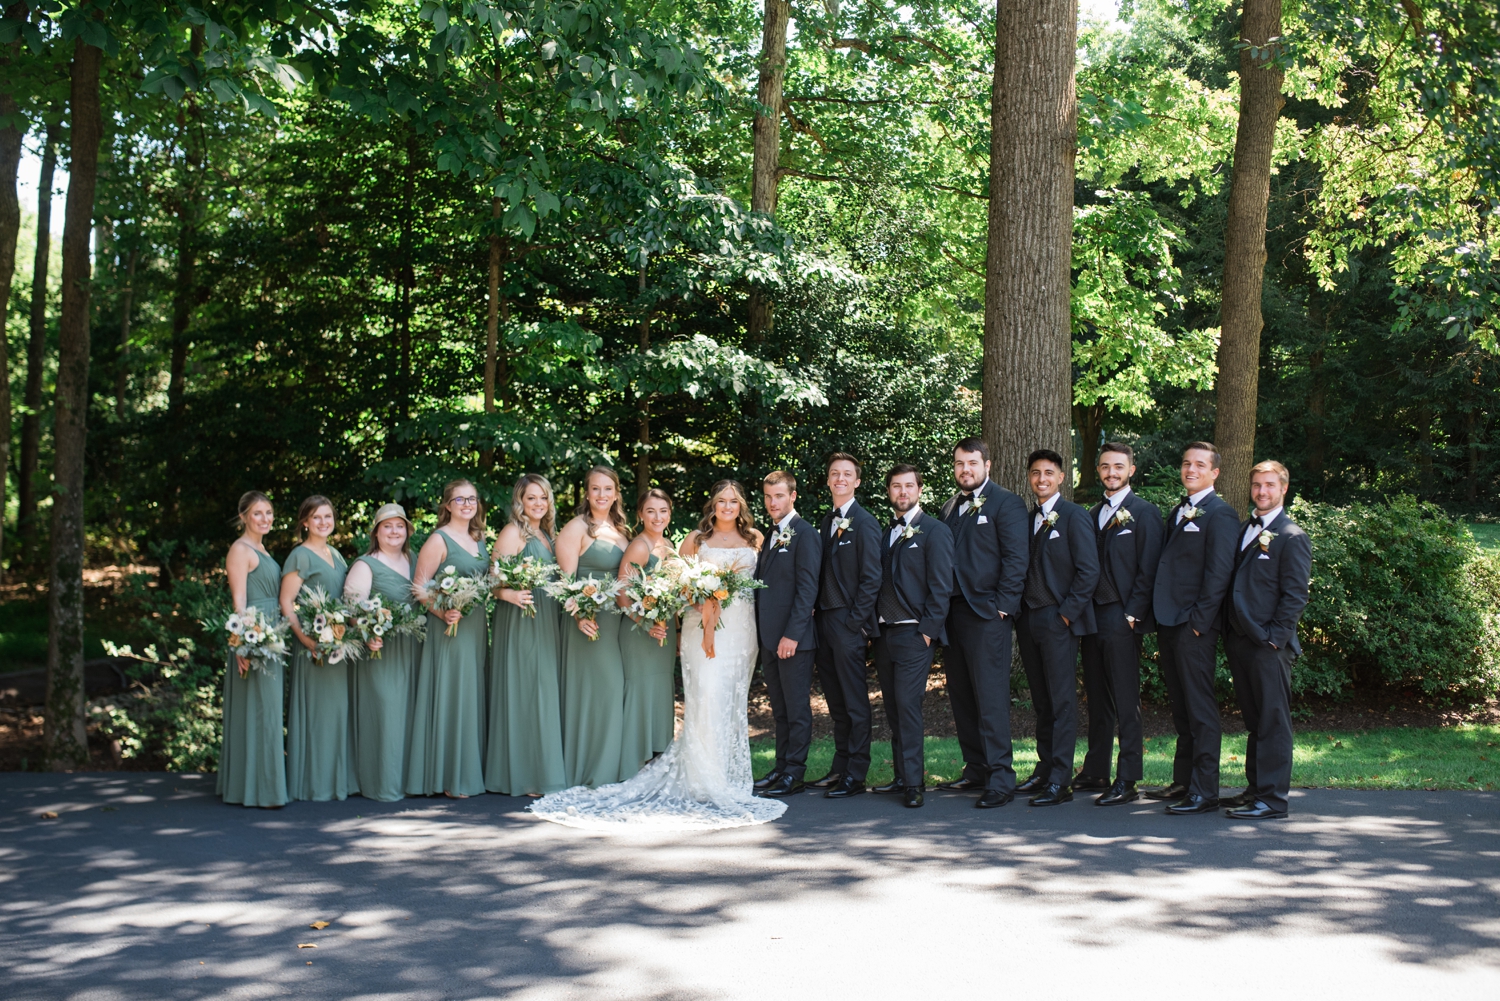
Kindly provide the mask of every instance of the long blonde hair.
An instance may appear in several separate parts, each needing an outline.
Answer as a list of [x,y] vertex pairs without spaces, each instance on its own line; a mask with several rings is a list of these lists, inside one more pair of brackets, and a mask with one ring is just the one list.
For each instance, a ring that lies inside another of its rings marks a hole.
[[546,477],[539,474],[525,473],[516,482],[510,507],[510,519],[517,527],[523,539],[534,538],[524,507],[523,499],[528,487],[534,484],[539,486],[544,490],[547,502],[547,512],[539,522],[538,528],[549,541],[556,532],[556,511],[554,491]]
[[[444,487],[438,513],[437,529],[441,529],[452,520],[452,511],[450,505],[453,495],[460,487],[468,486],[478,492],[474,484],[465,478],[449,481]],[[469,535],[477,542],[482,542],[485,534],[485,508],[483,500],[479,498],[476,504],[475,515],[471,518],[468,528]]]
[[584,490],[577,514],[585,519],[588,538],[597,538],[598,523],[594,519],[588,497],[587,488],[590,481],[595,475],[601,475],[609,479],[616,487],[616,496],[610,507],[608,515],[609,521],[622,536],[628,540],[631,536],[623,505],[621,482],[616,471],[607,466],[599,465],[590,469],[584,479]]
[[716,527],[715,507],[718,496],[726,489],[732,489],[739,502],[739,511],[735,521],[735,528],[745,541],[753,546],[755,542],[754,531],[754,523],[747,497],[743,487],[737,480],[725,479],[715,483],[710,492],[708,500],[703,510],[703,516],[696,530],[695,541],[700,544],[712,535]]

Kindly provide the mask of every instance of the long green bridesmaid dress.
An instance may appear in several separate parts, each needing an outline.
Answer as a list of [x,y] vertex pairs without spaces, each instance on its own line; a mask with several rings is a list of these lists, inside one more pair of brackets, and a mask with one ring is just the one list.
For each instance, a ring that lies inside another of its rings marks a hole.
[[[352,743],[349,722],[349,670],[347,664],[314,664],[310,652],[293,637],[296,652],[292,658],[287,745],[287,782],[289,799],[319,801],[342,800],[359,789],[354,781]],[[281,575],[299,574],[304,587],[320,587],[331,596],[341,596],[348,567],[341,554],[330,547],[333,563],[328,563],[306,546],[298,545],[288,557]]]
[[[590,640],[565,613],[562,618],[564,756],[569,784],[594,786],[616,782],[635,773],[639,765],[623,772],[621,755],[623,734],[624,670],[621,660],[619,638],[622,616],[603,610],[597,617],[599,629],[596,640]],[[576,574],[610,581],[616,577],[623,550],[609,542],[597,540],[581,555]]]
[[[370,654],[350,665],[351,687],[351,714],[354,737],[354,769],[361,796],[386,803],[404,798],[417,673],[423,645],[416,637],[387,635],[378,659]],[[357,560],[369,566],[372,576],[371,595],[379,595],[388,608],[412,603],[410,580],[371,554]]]
[[[499,602],[494,613],[493,640],[490,648],[489,733],[485,770],[486,789],[507,795],[544,794],[568,787],[563,750],[559,668],[559,642],[563,619],[559,604],[539,587],[531,591],[537,614],[533,618],[509,602]],[[555,559],[543,540],[529,537],[522,553],[547,563]]]
[[[664,643],[660,644],[626,617],[620,620],[619,644],[624,674],[622,773],[631,774],[656,753],[665,750],[675,736],[675,699],[676,621],[670,624]],[[646,571],[654,569],[661,560],[653,553],[646,563]]]
[[[288,802],[283,724],[283,693],[285,665],[273,665],[264,672],[254,668],[241,678],[234,653],[229,655],[223,690],[222,741],[215,789],[225,803],[257,807],[278,807]],[[246,606],[262,610],[272,621],[279,617],[280,568],[268,554],[258,552],[258,564],[246,577]]]
[[[406,775],[406,792],[410,795],[431,795],[445,792],[460,795],[475,795],[485,792],[483,765],[485,730],[485,671],[488,635],[487,618],[480,602],[461,619],[455,636],[446,635],[447,624],[430,613],[418,671],[409,760]],[[447,550],[441,567],[454,566],[461,575],[488,571],[488,560],[482,544],[478,556],[471,555],[443,529],[438,529]]]

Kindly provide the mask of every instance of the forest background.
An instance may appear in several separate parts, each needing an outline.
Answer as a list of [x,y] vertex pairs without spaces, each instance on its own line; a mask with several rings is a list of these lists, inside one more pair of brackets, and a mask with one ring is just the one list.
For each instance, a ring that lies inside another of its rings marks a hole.
[[[241,492],[267,490],[283,516],[268,544],[280,555],[295,542],[289,516],[310,492],[334,498],[351,554],[378,504],[398,499],[427,527],[443,481],[464,474],[502,511],[520,471],[547,473],[570,511],[589,465],[618,467],[630,496],[649,482],[673,494],[680,531],[724,475],[751,485],[778,466],[800,477],[805,514],[818,510],[823,455],[841,448],[867,462],[862,500],[879,511],[881,472],[901,460],[925,469],[929,504],[946,497],[952,441],[981,429],[996,6],[979,2],[461,2],[360,0],[332,5],[15,4],[5,9],[3,122],[48,173],[72,168],[79,46],[100,50],[98,163],[88,281],[82,513],[87,565],[147,568],[92,617],[88,653],[108,638],[153,641],[151,671],[183,671],[182,693],[211,693],[218,657],[193,622],[223,595],[215,573]],[[1285,76],[1270,175],[1254,455],[1287,463],[1303,520],[1323,530],[1311,626],[1323,652],[1300,667],[1299,690],[1333,694],[1365,681],[1472,700],[1495,695],[1500,571],[1474,539],[1492,537],[1500,468],[1495,262],[1497,26],[1492,5],[1449,0],[1335,3],[1280,3],[1284,29],[1265,51]],[[1106,438],[1135,444],[1143,489],[1172,504],[1182,443],[1215,435],[1225,231],[1240,97],[1241,7],[1223,0],[1129,0],[1085,6],[1075,48],[1077,143],[1071,259],[1071,441],[1003,441],[996,464],[1012,482],[1032,446],[1075,456],[1078,500],[1097,497],[1092,458]],[[16,207],[17,242],[5,312],[3,562],[16,590],[6,616],[20,622],[57,565],[49,540],[54,471],[63,281],[45,199]],[[1391,616],[1421,594],[1418,627]]]

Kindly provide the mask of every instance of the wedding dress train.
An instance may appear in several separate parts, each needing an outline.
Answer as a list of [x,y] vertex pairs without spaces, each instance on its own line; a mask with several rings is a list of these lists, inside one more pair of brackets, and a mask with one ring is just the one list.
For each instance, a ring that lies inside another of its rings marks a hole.
[[[702,619],[692,608],[684,613],[681,646],[684,692],[684,719],[679,733],[668,749],[629,780],[592,789],[580,786],[544,796],[531,805],[531,812],[547,820],[568,826],[590,829],[712,830],[764,823],[780,817],[787,807],[782,801],[753,796],[747,713],[748,686],[759,649],[752,595],[743,596],[724,611],[714,641],[717,655],[710,660],[702,650]],[[750,547],[732,548],[700,548],[699,559],[721,565],[753,566],[758,552]]]

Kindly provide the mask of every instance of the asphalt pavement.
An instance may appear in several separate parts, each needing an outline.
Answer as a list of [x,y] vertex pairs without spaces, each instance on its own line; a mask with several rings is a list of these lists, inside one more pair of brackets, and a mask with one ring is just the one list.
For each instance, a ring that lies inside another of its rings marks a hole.
[[1477,999],[1500,999],[1500,793],[1294,791],[1291,819],[1254,825],[1216,816],[1166,817],[1155,803],[1101,810],[1085,799],[1051,809],[973,810],[971,796],[932,793],[921,811],[873,794],[842,802],[798,796],[782,821],[760,827],[701,834],[602,834],[553,826],[525,814],[526,801],[501,797],[294,804],[275,812],[219,804],[211,777],[129,773],[57,775],[0,773],[0,994],[6,1001],[235,998],[481,999],[873,999],[1031,998],[1055,995]]

